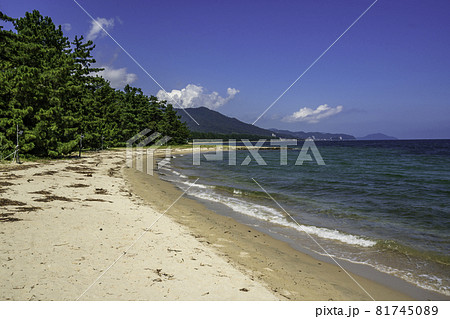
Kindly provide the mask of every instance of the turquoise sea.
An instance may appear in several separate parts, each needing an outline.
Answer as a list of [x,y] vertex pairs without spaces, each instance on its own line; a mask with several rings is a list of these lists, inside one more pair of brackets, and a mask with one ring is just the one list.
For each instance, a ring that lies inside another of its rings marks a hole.
[[[402,140],[398,141],[340,141],[315,143],[326,165],[319,165],[314,161],[306,161],[301,165],[294,165],[302,147],[302,141],[287,150],[287,165],[280,165],[280,150],[259,150],[260,155],[267,165],[260,165],[250,156],[251,161],[246,165],[240,165],[250,153],[246,150],[236,151],[236,165],[229,165],[229,154],[224,151],[222,160],[208,161],[201,155],[200,165],[193,165],[193,154],[173,157],[171,166],[160,169],[161,177],[177,184],[180,188],[185,189],[198,177],[199,181],[188,190],[187,195],[225,208],[229,215],[248,224],[266,228],[267,232],[305,249],[323,255],[329,254],[335,257],[356,263],[368,265],[378,270],[401,278],[420,287],[450,296],[450,140]],[[255,181],[259,183],[273,198],[267,195]]]

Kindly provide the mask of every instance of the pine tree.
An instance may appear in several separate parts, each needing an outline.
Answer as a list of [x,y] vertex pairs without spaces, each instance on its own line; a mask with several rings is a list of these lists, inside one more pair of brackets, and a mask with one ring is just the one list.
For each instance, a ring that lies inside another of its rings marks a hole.
[[189,135],[186,125],[182,123],[171,105],[166,105],[166,101],[158,101],[155,96],[146,96],[141,89],[127,85],[123,91],[113,89],[108,81],[97,75],[101,68],[94,67],[95,61],[92,54],[95,47],[92,41],[84,42],[83,37],[77,37],[71,42],[64,35],[60,26],[56,27],[50,17],[44,17],[36,10],[18,19],[11,18],[0,12],[0,20],[6,23],[12,23],[15,31],[6,31],[0,25],[0,153],[5,154],[14,150],[16,141],[16,130],[17,124],[24,133],[20,141],[21,152],[41,156],[56,157],[69,154],[78,148],[80,136],[84,135],[83,145],[92,149],[99,149],[104,143],[108,146],[123,146],[129,138],[147,128],[171,137],[171,143],[184,143]]

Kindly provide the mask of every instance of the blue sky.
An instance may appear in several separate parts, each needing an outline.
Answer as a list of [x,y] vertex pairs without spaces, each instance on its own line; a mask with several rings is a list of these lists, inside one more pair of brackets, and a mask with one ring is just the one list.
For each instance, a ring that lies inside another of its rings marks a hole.
[[[67,36],[84,35],[94,39],[96,46],[94,53],[98,65],[106,67],[104,74],[116,87],[121,88],[126,83],[142,88],[146,94],[175,98],[180,105],[194,107],[203,105],[251,124],[374,0],[221,1],[95,1],[77,0],[164,88],[169,94],[164,93],[113,41],[100,30],[92,29],[95,24],[72,0],[50,1],[22,1],[0,2],[0,10],[13,17],[23,16],[25,11],[37,9],[44,15],[52,16],[54,23],[64,25]],[[380,132],[402,138],[450,138],[450,0],[412,0],[408,1],[380,0],[255,124],[265,128],[348,133],[357,136]]]

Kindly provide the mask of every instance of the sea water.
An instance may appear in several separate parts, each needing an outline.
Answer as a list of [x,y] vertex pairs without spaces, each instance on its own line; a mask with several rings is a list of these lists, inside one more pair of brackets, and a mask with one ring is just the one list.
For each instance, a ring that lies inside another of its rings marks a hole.
[[[450,140],[406,140],[402,141],[343,141],[315,143],[326,165],[318,165],[311,152],[311,161],[304,161],[302,165],[295,165],[303,142],[287,150],[287,165],[280,165],[280,150],[260,150],[259,153],[267,165],[258,165],[247,150],[236,151],[236,165],[231,165],[226,151],[221,160],[207,161],[202,155],[200,165],[193,165],[192,154],[172,159],[171,166],[160,169],[161,177],[176,183],[182,190],[190,187],[187,194],[197,199],[225,205],[236,219],[241,218],[248,223],[264,227],[268,232],[316,253],[371,266],[380,271],[397,276],[420,287],[450,296]],[[248,165],[241,165],[249,154],[252,160]],[[198,177],[197,183],[192,183]]]

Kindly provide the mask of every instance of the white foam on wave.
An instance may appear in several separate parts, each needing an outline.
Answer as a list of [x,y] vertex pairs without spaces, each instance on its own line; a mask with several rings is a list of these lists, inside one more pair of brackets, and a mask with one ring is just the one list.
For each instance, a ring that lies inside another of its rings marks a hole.
[[178,172],[174,170],[171,170],[171,172],[178,176],[182,178],[189,178],[183,174]]
[[281,213],[276,210],[269,207],[264,206],[256,204],[252,204],[235,198],[230,198],[214,193],[197,192],[189,192],[189,194],[198,198],[204,199],[224,204],[229,207],[236,212],[249,216],[267,221],[272,221],[275,217],[279,218],[283,216]]
[[374,246],[377,242],[371,240],[365,239],[361,237],[349,234],[342,233],[337,230],[313,226],[303,225],[288,221],[283,220],[279,222],[279,224],[287,227],[291,227],[306,233],[310,235],[314,235],[323,238],[333,240],[337,240],[347,244],[356,245],[364,247],[370,247]]
[[212,188],[212,186],[210,186],[202,184],[196,183],[192,183],[188,181],[178,181],[182,184],[186,185],[190,187],[194,187],[203,189]]
[[[357,236],[340,232],[336,230],[313,226],[302,225],[286,219],[285,215],[277,210],[269,207],[248,202],[243,200],[224,196],[214,193],[209,193],[193,191],[188,194],[200,198],[224,204],[229,207],[234,211],[248,216],[276,224],[282,226],[296,229],[298,231],[302,232],[322,238],[332,240],[337,240],[347,244],[356,245],[364,247],[369,247],[374,246],[377,242]],[[202,184],[196,184],[197,186]]]
[[185,175],[168,167],[163,166],[163,167],[158,168],[161,170],[164,170],[169,172],[179,177],[187,179],[188,177]]

